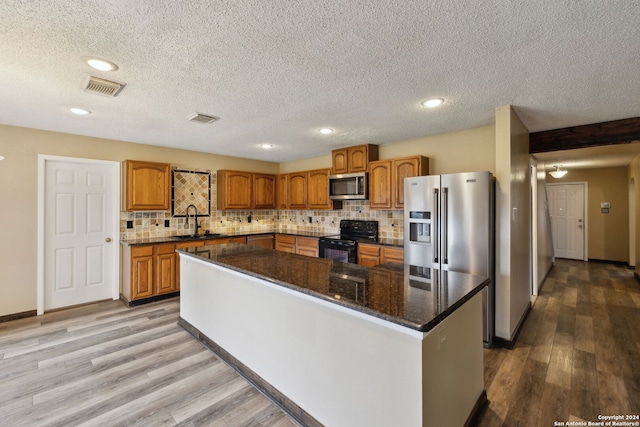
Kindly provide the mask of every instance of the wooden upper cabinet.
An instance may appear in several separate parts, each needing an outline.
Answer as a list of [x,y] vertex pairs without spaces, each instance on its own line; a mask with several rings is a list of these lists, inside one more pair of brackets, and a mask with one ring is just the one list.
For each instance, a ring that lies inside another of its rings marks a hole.
[[217,208],[221,210],[234,209],[251,209],[252,205],[252,173],[248,172],[220,170],[217,173]]
[[317,170],[308,171],[308,209],[316,210],[333,209],[334,205],[333,201],[329,199],[328,182],[331,171],[330,169],[321,169]]
[[342,149],[332,150],[332,174],[344,174],[349,172],[348,165],[348,148],[344,148]]
[[421,156],[413,156],[410,157],[394,159],[392,167],[392,178],[393,186],[392,193],[393,207],[399,209],[404,209],[404,178],[409,177],[421,176],[428,175],[429,169],[428,158]]
[[223,210],[275,209],[276,205],[276,175],[226,170],[217,170],[217,209]]
[[408,177],[428,175],[429,171],[428,162],[428,158],[421,156],[413,156],[409,157],[378,161],[369,163],[369,191],[370,209],[404,209],[404,178]]
[[332,152],[332,174],[339,174],[359,172],[365,172],[368,170],[369,162],[378,160],[378,145],[367,144],[363,145],[334,150]]
[[276,181],[276,209],[288,209],[288,174],[282,174],[277,176]]
[[253,173],[253,208],[258,209],[276,209],[276,175],[266,174],[261,174]]
[[169,210],[171,198],[170,195],[170,164],[129,160],[124,161],[125,188],[124,191],[124,211],[152,211]]
[[307,184],[308,176],[308,172],[302,172],[288,173],[288,184],[287,188],[288,202],[288,209],[307,209],[307,193],[308,188]]
[[366,172],[368,169],[369,162],[378,160],[378,145],[367,144],[359,146],[348,147],[348,167],[350,173],[359,172]]
[[391,190],[392,186],[391,179],[391,170],[392,164],[390,160],[384,160],[369,163],[369,205],[370,209],[392,209]]

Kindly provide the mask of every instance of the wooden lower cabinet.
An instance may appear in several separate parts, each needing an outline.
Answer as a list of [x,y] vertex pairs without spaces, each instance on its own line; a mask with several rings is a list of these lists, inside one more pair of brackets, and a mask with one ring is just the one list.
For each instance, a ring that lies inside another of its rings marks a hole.
[[260,235],[253,235],[247,236],[246,240],[246,244],[256,247],[262,248],[275,249],[275,239],[274,234],[262,234]]
[[306,237],[296,236],[296,253],[312,257],[318,257],[319,255],[318,238]]
[[389,262],[404,263],[404,253],[403,248],[393,247],[381,245],[359,243],[357,249],[358,264],[370,267]]
[[129,302],[177,292],[180,290],[179,281],[179,256],[176,252],[177,249],[229,243],[246,243],[246,236],[237,236],[215,239],[190,241],[175,243],[164,243],[149,245],[123,246],[123,281],[122,296]]
[[367,244],[358,244],[357,249],[357,263],[364,266],[371,267],[380,264],[380,246]]
[[131,247],[131,277],[130,275],[131,284],[129,288],[123,289],[125,296],[130,300],[143,298],[152,296],[154,292],[153,278],[154,274],[153,250],[152,246]]
[[318,238],[280,234],[276,234],[275,243],[275,249],[281,251],[309,256],[312,257],[318,257],[319,253],[318,244]]
[[175,244],[161,244],[154,246],[155,278],[157,289],[156,288],[157,294],[164,294],[178,291],[178,283],[176,275],[178,263]]
[[393,262],[398,263],[404,263],[404,252],[403,248],[389,247],[382,247],[381,254],[381,263]]
[[123,250],[123,263],[124,269],[122,294],[128,302],[177,291],[177,285],[175,275],[177,263],[174,244],[159,244],[160,245],[125,246]]
[[275,249],[281,251],[291,253],[295,253],[296,249],[296,237],[291,235],[276,234],[275,241]]

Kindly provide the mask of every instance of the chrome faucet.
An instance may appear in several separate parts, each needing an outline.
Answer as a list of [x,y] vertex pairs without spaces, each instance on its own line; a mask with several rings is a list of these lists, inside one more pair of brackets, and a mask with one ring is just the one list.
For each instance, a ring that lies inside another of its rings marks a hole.
[[190,204],[186,209],[186,218],[185,225],[189,225],[189,210],[192,206],[195,211],[194,220],[194,230],[192,236],[196,236],[198,233],[198,229],[199,227],[197,217],[198,219],[198,214],[196,205]]

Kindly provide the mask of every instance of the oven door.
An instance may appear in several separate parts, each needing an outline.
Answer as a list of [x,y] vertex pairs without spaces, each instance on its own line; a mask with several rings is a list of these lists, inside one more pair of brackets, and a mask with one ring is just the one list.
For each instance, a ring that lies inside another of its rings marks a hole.
[[356,242],[345,240],[327,239],[321,238],[319,241],[319,257],[347,263],[357,263]]

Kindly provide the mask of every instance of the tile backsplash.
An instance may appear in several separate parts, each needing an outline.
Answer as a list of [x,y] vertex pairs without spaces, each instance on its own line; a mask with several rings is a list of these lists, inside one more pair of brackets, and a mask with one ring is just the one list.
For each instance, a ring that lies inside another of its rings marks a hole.
[[[199,217],[200,234],[207,230],[212,233],[231,234],[270,232],[294,233],[299,232],[311,232],[329,235],[339,233],[339,221],[343,219],[377,220],[379,224],[379,238],[401,239],[403,234],[403,210],[370,210],[368,200],[343,201],[343,209],[330,211],[294,210],[272,210],[226,211],[217,210],[216,177],[215,171],[210,171],[211,187],[211,195],[210,216]],[[173,217],[170,212],[120,212],[120,239],[125,240],[143,238],[161,237],[191,233],[193,229],[193,219],[189,218],[189,224],[185,225],[186,217]],[[127,221],[132,221],[133,228],[127,228]],[[168,227],[164,226],[167,220]]]

